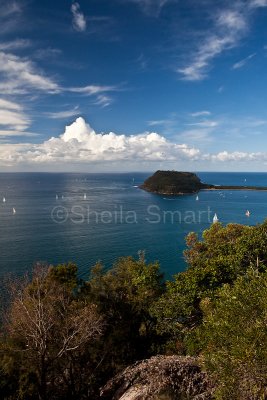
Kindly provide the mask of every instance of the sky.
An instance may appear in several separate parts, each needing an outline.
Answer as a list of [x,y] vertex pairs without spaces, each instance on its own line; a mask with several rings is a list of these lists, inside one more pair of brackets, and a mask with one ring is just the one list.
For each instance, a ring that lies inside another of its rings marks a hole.
[[194,171],[267,171],[267,0],[81,0],[77,1],[57,0],[0,0],[0,172],[34,171],[99,172],[153,171],[159,169],[170,169]]

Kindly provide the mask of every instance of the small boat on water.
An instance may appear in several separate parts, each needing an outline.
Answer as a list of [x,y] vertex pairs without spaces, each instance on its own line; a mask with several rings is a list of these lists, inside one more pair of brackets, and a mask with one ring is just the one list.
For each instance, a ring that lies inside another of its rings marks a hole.
[[16,214],[16,210],[13,206],[13,214]]
[[219,221],[219,220],[216,213],[215,212],[213,219],[213,223],[215,223]]
[[3,197],[3,203],[7,202],[6,201],[5,197]]
[[83,198],[85,201],[87,197],[86,193],[85,192]]
[[196,197],[196,201],[200,200],[199,199],[198,194]]
[[248,209],[245,214],[248,218],[250,215],[250,211]]
[[58,195],[56,193],[56,200],[58,200]]

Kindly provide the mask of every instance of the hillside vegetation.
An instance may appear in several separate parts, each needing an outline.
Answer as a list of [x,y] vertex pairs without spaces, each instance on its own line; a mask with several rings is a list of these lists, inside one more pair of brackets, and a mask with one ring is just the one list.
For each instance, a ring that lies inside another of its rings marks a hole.
[[150,192],[162,194],[171,194],[169,195],[178,194],[195,193],[202,189],[207,188],[212,186],[208,185],[202,183],[197,175],[193,173],[189,172],[166,171],[162,171],[158,170],[141,185],[140,187],[145,190]]
[[0,352],[0,391],[2,399],[44,400],[73,399],[182,399],[261,400],[267,398],[267,221],[262,224],[252,227],[235,224],[223,226],[219,223],[214,224],[199,238],[194,232],[188,235],[185,256],[188,265],[186,271],[178,273],[169,281],[164,280],[158,264],[146,262],[144,253],[140,252],[138,259],[126,257],[119,259],[108,271],[99,263],[92,268],[86,281],[78,279],[77,268],[73,263],[53,266],[37,265],[31,278],[12,279],[7,286],[9,302],[2,313]]

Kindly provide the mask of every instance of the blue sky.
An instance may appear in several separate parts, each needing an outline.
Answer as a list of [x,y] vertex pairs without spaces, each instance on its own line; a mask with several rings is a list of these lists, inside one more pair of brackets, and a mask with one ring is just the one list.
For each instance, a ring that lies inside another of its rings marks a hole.
[[0,0],[0,171],[151,171],[158,169],[221,171],[267,171],[267,0],[218,1],[208,0],[118,0],[42,1],[26,0],[8,1]]

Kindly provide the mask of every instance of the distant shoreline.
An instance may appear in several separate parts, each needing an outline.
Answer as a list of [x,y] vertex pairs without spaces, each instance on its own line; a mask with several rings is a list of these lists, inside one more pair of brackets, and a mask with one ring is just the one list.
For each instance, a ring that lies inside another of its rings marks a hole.
[[242,190],[259,191],[267,191],[267,187],[248,186],[232,186],[223,185],[219,186],[215,186],[213,187],[200,189],[201,191],[203,190],[207,191],[205,190]]

